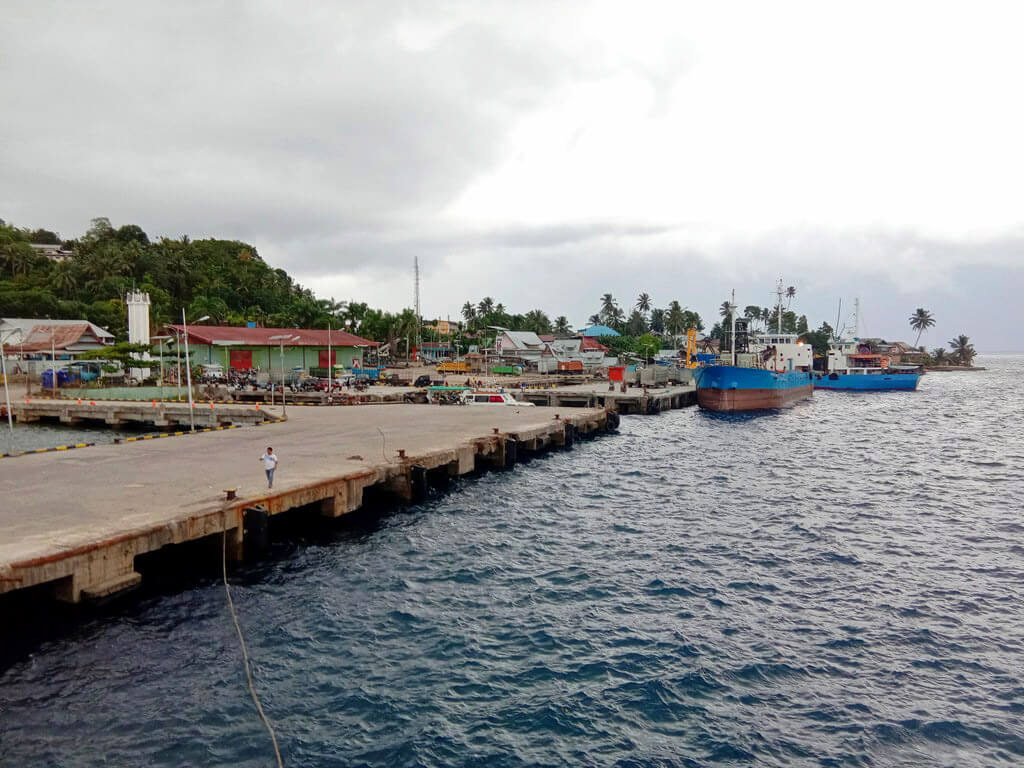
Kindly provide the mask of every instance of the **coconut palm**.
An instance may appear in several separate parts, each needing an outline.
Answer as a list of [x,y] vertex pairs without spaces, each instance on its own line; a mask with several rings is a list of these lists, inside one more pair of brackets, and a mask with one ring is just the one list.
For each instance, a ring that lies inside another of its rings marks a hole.
[[611,293],[606,293],[600,298],[601,308],[599,313],[606,322],[614,320],[619,311],[616,301]]
[[650,297],[648,293],[644,292],[639,295],[639,296],[635,305],[635,308],[642,313],[646,313],[650,311],[652,305]]
[[786,288],[785,294],[787,298],[787,310],[790,308],[791,302],[795,296],[797,291],[794,286],[790,286]]
[[555,322],[553,330],[555,334],[567,334],[571,333],[571,327],[566,316],[559,316]]
[[767,329],[772,316],[772,312],[768,307],[762,308],[760,317],[763,325],[765,329]]
[[730,318],[732,311],[732,304],[728,301],[723,301],[721,305],[719,310],[720,314],[724,320],[728,320]]
[[598,325],[602,323],[602,317],[598,314],[592,314],[588,319],[588,324],[593,325]]
[[919,345],[920,338],[923,332],[927,329],[934,326],[936,322],[930,311],[923,308],[917,308],[912,316],[910,316],[909,321],[910,327],[918,332],[915,347]]
[[977,352],[974,347],[969,341],[969,337],[962,334],[948,343],[952,351],[952,355],[958,361],[960,365],[970,366]]
[[686,329],[685,319],[686,320],[685,312],[677,300],[673,300],[669,305],[665,319],[666,330],[674,337],[681,335]]
[[932,362],[936,365],[944,365],[948,360],[946,349],[940,347],[932,350],[931,356]]
[[462,306],[461,313],[468,325],[476,316],[476,307],[472,302],[468,301]]
[[479,315],[487,315],[494,311],[494,300],[490,297],[486,297],[480,301],[477,308]]
[[648,329],[646,319],[643,313],[638,309],[634,309],[630,315],[627,325],[627,331],[629,335],[637,337],[646,333]]
[[652,309],[650,313],[650,318],[649,320],[651,331],[659,335],[665,333],[666,313],[664,309]]

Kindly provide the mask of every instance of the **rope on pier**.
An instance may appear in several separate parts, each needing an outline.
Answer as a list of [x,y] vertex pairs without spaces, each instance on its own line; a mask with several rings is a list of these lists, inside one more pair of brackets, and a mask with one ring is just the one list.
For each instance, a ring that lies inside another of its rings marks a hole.
[[226,544],[227,530],[225,517],[225,526],[222,533],[222,575],[229,608],[239,640],[249,691],[258,713],[271,738],[278,768],[283,768],[283,761],[275,732],[264,711],[255,689],[247,647],[237,613],[232,598],[227,577],[227,563]]

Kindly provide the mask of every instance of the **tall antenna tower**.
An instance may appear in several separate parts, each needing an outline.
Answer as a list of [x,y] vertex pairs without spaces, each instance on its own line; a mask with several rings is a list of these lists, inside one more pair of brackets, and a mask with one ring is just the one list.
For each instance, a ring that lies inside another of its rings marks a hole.
[[416,323],[416,343],[418,348],[420,344],[421,311],[420,296],[420,275],[418,261],[418,256],[414,256],[414,307]]

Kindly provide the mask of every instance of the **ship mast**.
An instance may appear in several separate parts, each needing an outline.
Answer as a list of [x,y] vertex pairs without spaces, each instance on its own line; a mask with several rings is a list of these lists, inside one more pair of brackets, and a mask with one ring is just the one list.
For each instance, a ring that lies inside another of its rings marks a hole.
[[854,340],[859,339],[859,296],[855,299],[854,324],[855,322],[854,335]]
[[731,362],[732,366],[736,367],[736,314],[735,289],[733,289],[731,295],[730,309],[731,325],[731,339],[732,343],[731,358]]
[[777,284],[777,310],[778,314],[777,327],[777,333],[782,334],[782,311],[783,283],[782,278],[780,277]]

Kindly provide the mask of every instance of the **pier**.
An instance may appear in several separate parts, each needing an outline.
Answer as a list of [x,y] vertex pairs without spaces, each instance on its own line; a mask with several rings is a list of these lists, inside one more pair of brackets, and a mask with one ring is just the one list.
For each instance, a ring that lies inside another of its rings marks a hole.
[[628,387],[624,393],[617,384],[613,391],[606,382],[591,384],[577,384],[550,389],[526,390],[514,393],[517,399],[548,407],[598,407],[607,408],[621,414],[652,414],[696,404],[696,387],[692,384],[676,385],[661,387]]
[[[235,429],[132,444],[94,446],[83,450],[27,455],[0,461],[0,490],[5,500],[0,526],[0,594],[33,587],[41,598],[75,603],[107,597],[140,584],[141,576],[135,569],[135,557],[169,546],[214,536],[225,536],[229,557],[236,560],[249,548],[259,550],[271,516],[301,508],[333,518],[359,509],[370,489],[409,503],[425,498],[428,487],[477,470],[503,468],[547,448],[571,448],[576,439],[617,427],[618,415],[602,408],[571,409],[495,407],[457,408],[396,404],[386,408],[289,408],[288,420],[253,429]],[[268,490],[258,458],[269,444],[280,457],[274,490]],[[66,408],[66,401],[46,404]]]
[[198,427],[260,424],[269,419],[277,419],[259,406],[229,405],[210,403],[197,403],[190,409],[189,404],[157,401],[123,401],[51,399],[26,398],[12,402],[11,409],[14,418],[20,423],[29,423],[47,419],[70,425],[86,422],[99,422],[111,426],[136,425],[159,427],[189,427],[192,422]]

